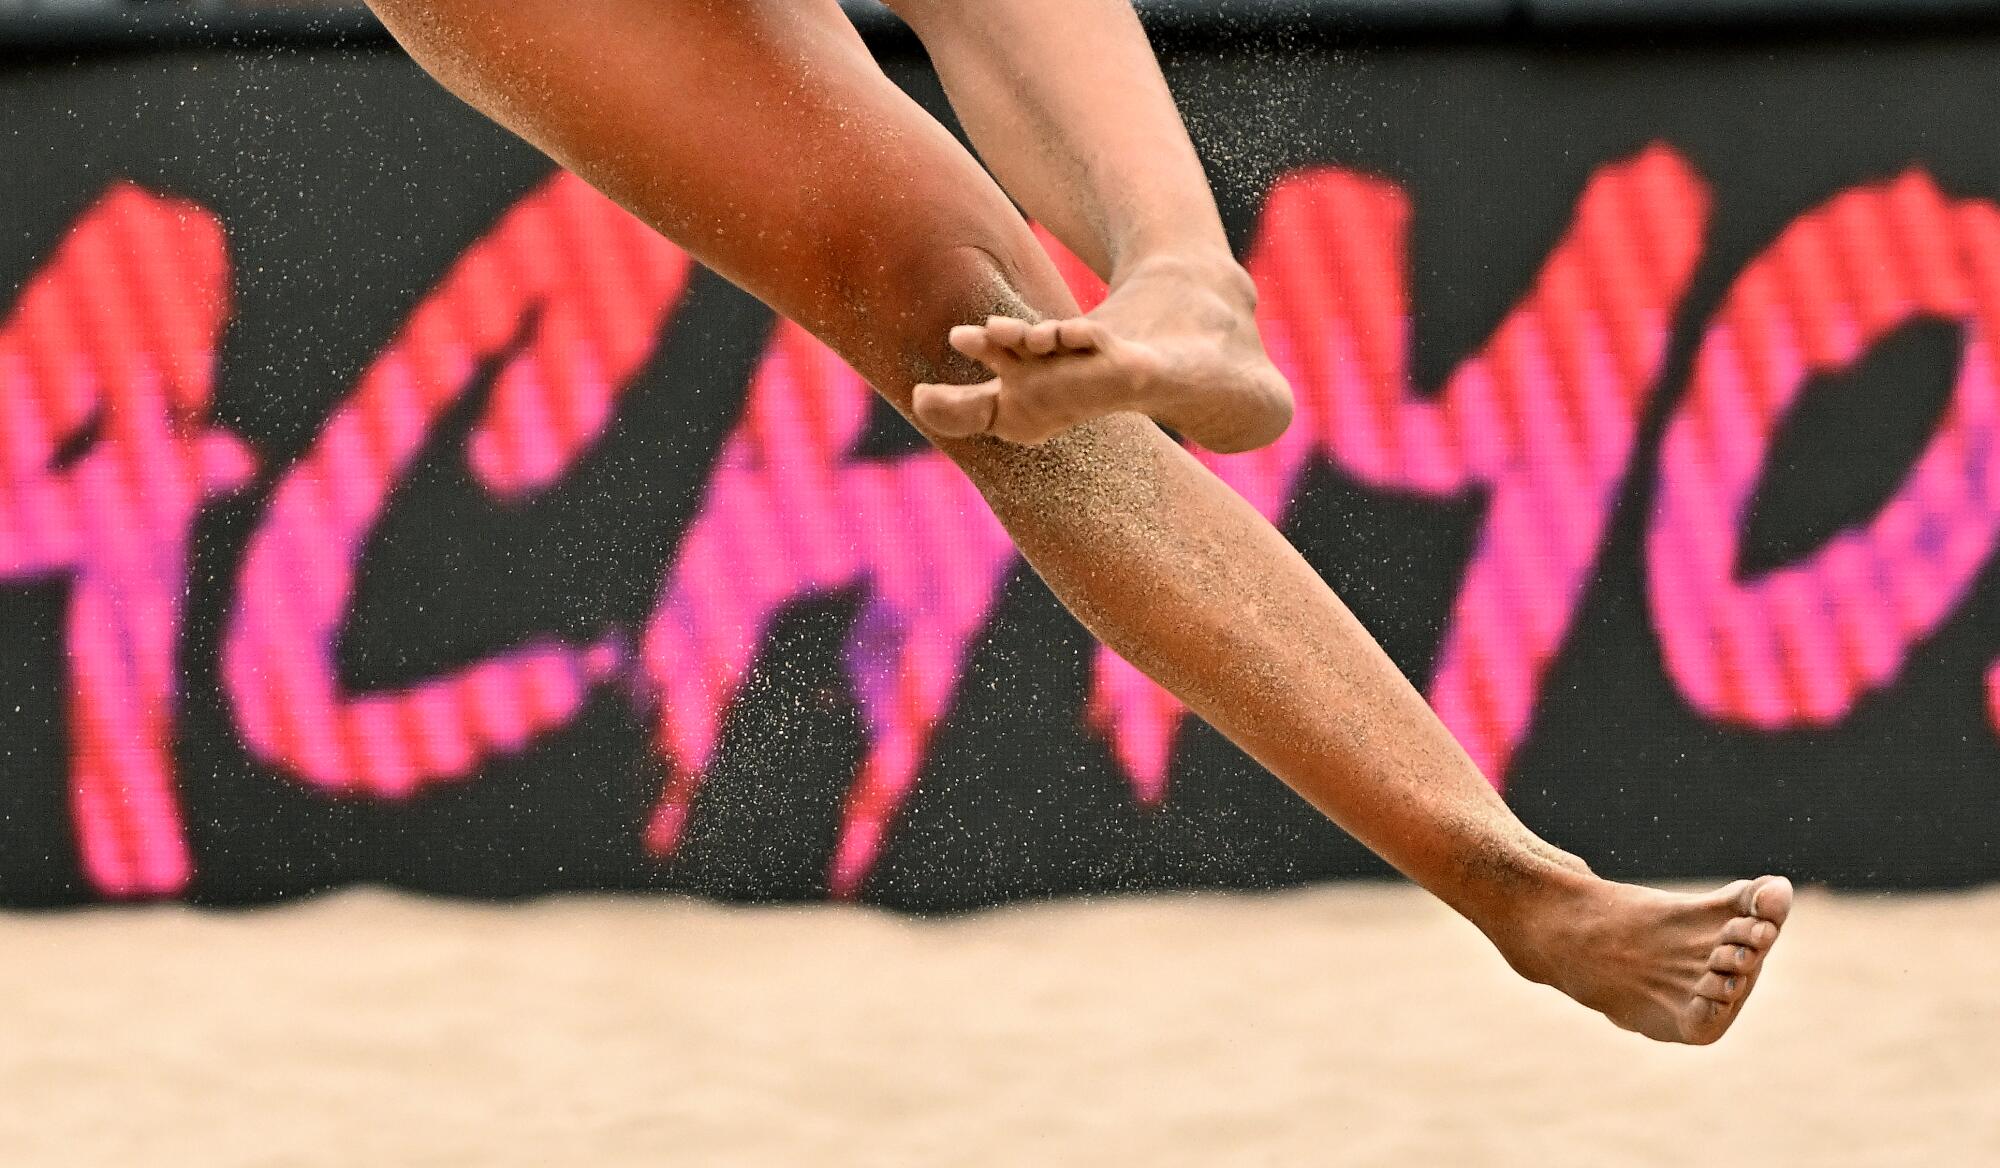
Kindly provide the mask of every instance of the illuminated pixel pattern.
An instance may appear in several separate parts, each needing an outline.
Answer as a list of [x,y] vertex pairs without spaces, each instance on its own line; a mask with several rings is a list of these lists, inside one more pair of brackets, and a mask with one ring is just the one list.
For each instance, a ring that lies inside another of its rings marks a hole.
[[183,886],[193,871],[180,823],[171,746],[179,680],[176,657],[187,577],[188,533],[203,502],[247,484],[253,469],[247,449],[230,435],[207,425],[218,339],[228,315],[228,271],[220,222],[200,208],[119,184],[85,212],[42,269],[30,278],[0,328],[0,573],[17,582],[64,576],[71,582],[64,639],[70,665],[66,685],[72,736],[72,811],[84,865],[98,888],[109,895],[171,892]]
[[[583,643],[540,637],[411,685],[354,693],[340,682],[335,655],[369,536],[441,420],[489,372],[494,387],[457,458],[503,504],[549,489],[617,422],[619,401],[674,321],[691,277],[689,259],[574,178],[561,174],[528,194],[442,276],[294,463],[270,467],[207,417],[229,302],[223,225],[202,208],[121,184],[104,193],[24,284],[0,327],[0,577],[13,582],[67,578],[72,811],[87,875],[106,896],[173,895],[194,871],[177,804],[173,746],[189,531],[204,504],[266,475],[274,485],[235,573],[221,644],[221,696],[247,751],[274,771],[333,797],[392,801],[479,778],[482,767],[571,723],[601,686],[643,696],[669,778],[642,836],[662,856],[677,849],[729,713],[777,616],[803,598],[843,589],[861,598],[843,657],[866,742],[827,875],[837,895],[861,887],[919,776],[1016,554],[973,488],[937,453],[859,457],[869,389],[821,344],[788,323],[775,330],[643,628],[606,627]],[[1667,423],[1648,538],[1651,611],[1672,681],[1704,716],[1763,728],[1831,724],[1885,684],[1961,598],[2000,534],[1999,386],[2000,214],[1988,202],[1954,201],[1918,174],[1841,193],[1796,221],[1743,271],[1703,337],[1689,392]],[[1327,462],[1364,487],[1434,500],[1481,500],[1477,532],[1425,692],[1496,786],[1533,726],[1539,692],[1590,584],[1688,286],[1703,254],[1710,201],[1705,182],[1669,146],[1601,167],[1579,194],[1568,228],[1495,333],[1434,390],[1409,381],[1408,195],[1387,180],[1328,167],[1287,174],[1270,191],[1249,258],[1269,348],[1298,391],[1296,424],[1270,449],[1202,460],[1274,522],[1293,514],[1306,471]],[[1894,328],[1922,316],[1961,322],[1966,348],[1948,415],[1896,494],[1867,524],[1840,533],[1802,561],[1744,580],[1735,571],[1743,524],[1774,433],[1811,375],[1850,366]],[[1110,652],[1099,652],[1083,712],[1146,805],[1165,801],[1182,706]],[[1103,290],[1072,256],[1050,245],[1083,301]],[[1988,689],[2000,725],[2000,668]]]
[[[2000,528],[2000,461],[1994,448],[2000,413],[1996,324],[2000,324],[2000,212],[1987,202],[1950,202],[1925,175],[1911,174],[1894,183],[1847,192],[1799,220],[1740,275],[1699,350],[1691,394],[1671,425],[1662,450],[1657,508],[1649,535],[1650,594],[1656,627],[1672,673],[1691,702],[1714,717],[1765,728],[1832,724],[1899,673],[1911,650],[1951,612],[1987,561]],[[1838,533],[1808,558],[1746,581],[1735,578],[1740,532],[1773,437],[1811,375],[1848,368],[1888,333],[1920,316],[1958,322],[1965,338],[1958,380],[1938,430],[1899,488],[1867,524]]]

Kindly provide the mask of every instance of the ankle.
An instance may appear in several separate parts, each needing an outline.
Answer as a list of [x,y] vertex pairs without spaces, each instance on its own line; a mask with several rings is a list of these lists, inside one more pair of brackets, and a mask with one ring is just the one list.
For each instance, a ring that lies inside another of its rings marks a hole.
[[1494,943],[1516,972],[1533,981],[1548,984],[1562,955],[1573,950],[1578,929],[1595,918],[1594,905],[1600,904],[1611,884],[1594,874],[1580,858],[1546,846],[1508,861],[1505,878],[1488,881],[1462,906],[1454,906]]
[[1246,311],[1254,310],[1257,298],[1255,285],[1248,273],[1227,248],[1214,245],[1190,245],[1182,247],[1149,251],[1120,262],[1110,281],[1112,288],[1140,279],[1170,279],[1207,288],[1222,297],[1234,307]]

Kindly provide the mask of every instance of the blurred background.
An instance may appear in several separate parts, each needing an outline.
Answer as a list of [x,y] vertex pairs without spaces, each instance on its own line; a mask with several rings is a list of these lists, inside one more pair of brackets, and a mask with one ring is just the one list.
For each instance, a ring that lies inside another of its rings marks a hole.
[[[2000,1158],[1999,1016],[1987,990],[2000,941],[2000,577],[2000,3],[1983,0],[1157,0],[1139,6],[1260,295],[1266,342],[1297,390],[1299,421],[1276,448],[1207,462],[1282,528],[1371,628],[1529,825],[1611,877],[1693,883],[1777,870],[1809,889],[1746,1021],[1713,1051],[1657,1050],[1514,978],[1471,930],[1413,890],[1081,630],[1023,565],[977,497],[823,349],[433,85],[356,4],[203,0],[0,0],[0,901],[6,946],[0,1159],[9,1164],[704,1163],[1671,1164],[1724,1147],[1794,1165],[1981,1164]],[[919,45],[883,8],[847,5],[892,79],[954,125]]]

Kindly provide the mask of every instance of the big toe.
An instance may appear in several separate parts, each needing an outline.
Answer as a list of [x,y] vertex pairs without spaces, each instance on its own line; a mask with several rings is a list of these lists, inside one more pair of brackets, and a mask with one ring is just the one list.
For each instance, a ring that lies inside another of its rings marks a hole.
[[1782,925],[1789,915],[1794,899],[1794,887],[1784,876],[1764,876],[1752,882],[1745,892],[1741,903],[1744,914]]
[[964,438],[990,432],[997,417],[999,382],[990,381],[973,385],[923,384],[916,386],[913,395],[913,410],[922,425],[945,437]]

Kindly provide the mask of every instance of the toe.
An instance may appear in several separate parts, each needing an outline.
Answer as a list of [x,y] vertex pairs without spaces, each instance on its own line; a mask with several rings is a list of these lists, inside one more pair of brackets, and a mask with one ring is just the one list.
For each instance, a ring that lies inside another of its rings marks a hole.
[[1790,881],[1783,876],[1765,876],[1755,882],[1748,896],[1748,914],[1781,926],[1789,915],[1794,897],[1794,890]]
[[1076,352],[1092,352],[1104,347],[1108,334],[1098,322],[1085,318],[1079,317],[1058,322],[1058,338],[1062,348]]
[[1038,408],[1033,400],[1009,387],[998,396],[992,421],[987,432],[999,439],[1016,445],[1032,447],[1046,442],[1067,428],[1067,421]]
[[1733,1017],[1735,1005],[1696,995],[1682,1008],[1680,1016],[1680,1032],[1683,1042],[1695,1045],[1705,1045],[1715,1042],[1725,1033]]
[[1697,996],[1710,1001],[1731,1004],[1739,1001],[1747,994],[1751,979],[1741,974],[1710,971],[1697,981],[1693,991]]
[[1775,941],[1778,934],[1778,926],[1770,921],[1748,916],[1739,916],[1726,923],[1718,939],[1720,943],[1746,946],[1760,950],[1767,948]]
[[1718,945],[1712,952],[1708,964],[1709,970],[1726,974],[1754,974],[1761,964],[1762,954],[1760,950],[1737,944]]
[[1030,354],[1037,356],[1046,356],[1056,351],[1059,347],[1059,332],[1060,322],[1051,320],[1039,322],[1029,328],[1024,341],[1025,347]]
[[984,326],[974,325],[961,325],[953,328],[948,335],[948,340],[952,348],[961,354],[988,366],[998,372],[1004,372],[1001,366],[1014,360],[1013,353],[993,340]]
[[1754,915],[1750,908],[1749,899],[1755,887],[1754,882],[1749,880],[1737,880],[1716,891],[1707,898],[1705,904],[1732,906],[1738,915]]
[[988,318],[985,328],[990,340],[1022,357],[1030,355],[1024,344],[1031,327],[1019,319],[995,315]]
[[919,422],[944,437],[962,438],[989,432],[994,424],[998,407],[1000,382],[996,380],[972,385],[920,384],[914,389],[913,408]]

